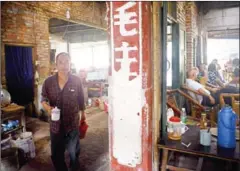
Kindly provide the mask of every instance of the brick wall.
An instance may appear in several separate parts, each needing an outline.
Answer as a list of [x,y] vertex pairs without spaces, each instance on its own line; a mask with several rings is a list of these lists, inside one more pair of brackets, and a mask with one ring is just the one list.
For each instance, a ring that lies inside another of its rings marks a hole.
[[195,57],[194,53],[196,53],[196,48],[194,42],[194,38],[196,43],[197,39],[198,31],[197,23],[198,19],[198,10],[196,5],[195,2],[186,2],[185,11],[186,9],[186,32],[187,50],[187,56],[186,54],[187,60],[187,70],[191,68],[194,65]]
[[71,20],[72,22],[81,23],[92,26],[100,28],[106,28],[106,23],[104,19],[106,10],[105,3],[81,2],[1,2],[1,29],[2,47],[3,51],[1,57],[2,65],[2,84],[5,84],[5,65],[4,61],[5,56],[4,51],[4,44],[29,45],[34,47],[34,60],[40,61],[39,73],[41,78],[43,79],[47,77],[49,73],[50,57],[49,27],[49,19],[52,18],[66,19],[66,10],[69,9],[70,10]]
[[185,28],[185,21],[186,15],[185,6],[186,2],[182,2],[178,1],[177,4],[177,19],[178,23],[182,26],[181,27]]

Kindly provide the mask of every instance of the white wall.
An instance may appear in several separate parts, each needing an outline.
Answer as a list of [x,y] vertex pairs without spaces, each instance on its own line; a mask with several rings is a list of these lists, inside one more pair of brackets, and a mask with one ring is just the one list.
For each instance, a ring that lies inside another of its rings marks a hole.
[[239,7],[233,7],[235,8],[220,9],[216,9],[210,10],[207,14],[203,16],[203,26],[207,31],[216,30],[236,29],[239,28]]

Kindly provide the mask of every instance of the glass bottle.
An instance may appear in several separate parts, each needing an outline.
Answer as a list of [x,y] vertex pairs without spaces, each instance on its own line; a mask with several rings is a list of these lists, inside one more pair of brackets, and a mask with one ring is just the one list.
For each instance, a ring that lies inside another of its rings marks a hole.
[[206,129],[207,127],[207,123],[206,114],[204,111],[201,115],[200,125],[200,129]]
[[181,117],[181,122],[184,123],[186,123],[186,112],[185,108],[182,108],[181,114],[180,119]]

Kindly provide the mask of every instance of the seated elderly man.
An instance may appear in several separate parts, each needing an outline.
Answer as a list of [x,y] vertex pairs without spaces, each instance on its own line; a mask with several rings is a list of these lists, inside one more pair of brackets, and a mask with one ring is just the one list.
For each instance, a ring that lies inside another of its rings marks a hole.
[[188,71],[188,77],[186,80],[186,85],[187,87],[192,89],[198,92],[200,94],[196,94],[192,92],[189,92],[190,96],[196,100],[201,104],[203,105],[212,106],[219,103],[219,95],[218,90],[220,89],[208,87],[203,85],[196,81],[199,72],[198,68],[192,68],[192,69]]

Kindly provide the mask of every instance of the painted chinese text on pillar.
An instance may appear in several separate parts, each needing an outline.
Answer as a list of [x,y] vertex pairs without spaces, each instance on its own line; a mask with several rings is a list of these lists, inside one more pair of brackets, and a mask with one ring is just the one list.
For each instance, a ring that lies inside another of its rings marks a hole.
[[[150,91],[151,81],[149,71],[149,56],[150,49],[143,53],[143,42],[144,44],[142,33],[143,33],[142,26],[143,22],[142,17],[142,9],[144,9],[149,13],[149,7],[147,2],[144,7],[142,2],[109,2],[109,9],[111,41],[111,70],[109,78],[109,88],[110,124],[110,148],[111,162],[119,164],[119,169],[130,168],[146,168],[146,162],[144,167],[143,166],[143,158],[152,151],[149,149],[144,149],[144,147],[151,148],[151,137],[151,133],[149,127],[150,120],[149,113],[150,112],[149,105],[150,107],[149,100],[151,95]],[[146,28],[147,33],[148,35],[150,30]],[[145,41],[148,45],[150,47],[150,43]],[[145,40],[150,40],[150,36]],[[145,20],[148,19],[145,14]],[[150,155],[146,156],[149,158]]]

